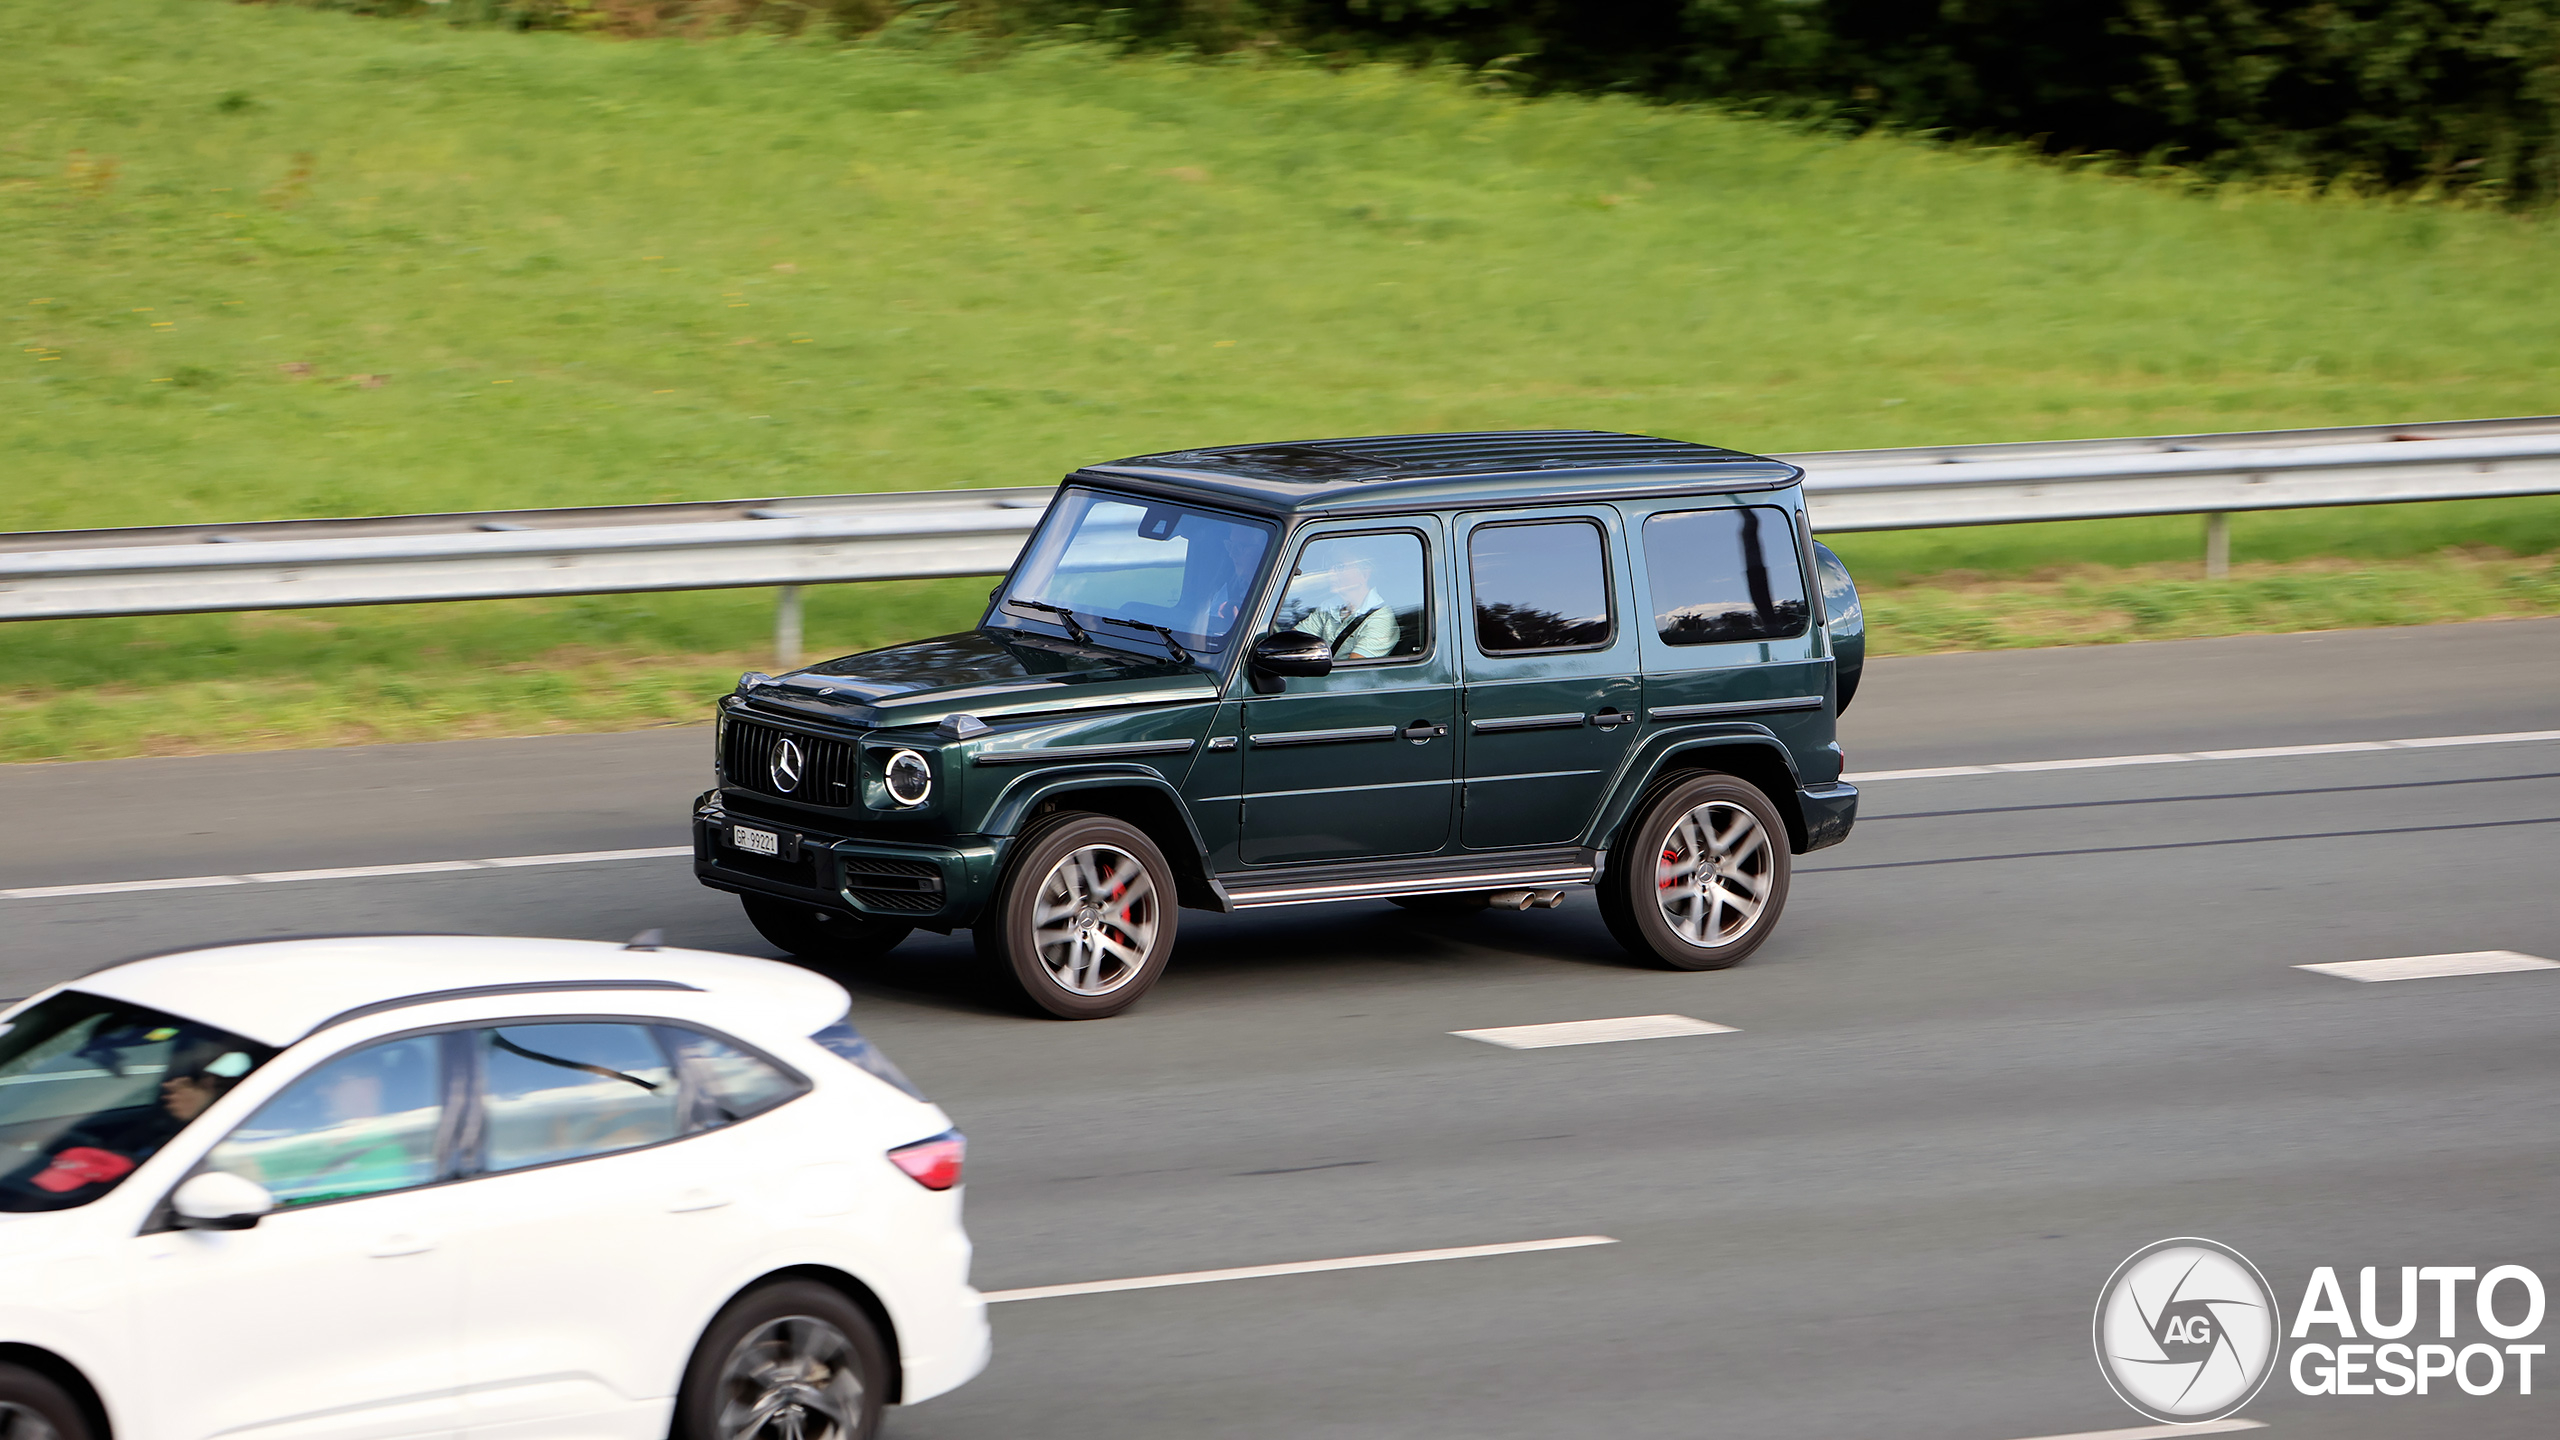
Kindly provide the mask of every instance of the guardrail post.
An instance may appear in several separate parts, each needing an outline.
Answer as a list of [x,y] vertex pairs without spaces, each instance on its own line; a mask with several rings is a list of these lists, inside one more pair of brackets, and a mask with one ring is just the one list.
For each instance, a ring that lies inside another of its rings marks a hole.
[[775,627],[775,657],[778,669],[787,670],[798,668],[802,645],[802,586],[787,585],[778,588]]
[[2211,512],[2206,515],[2204,569],[2207,580],[2223,580],[2228,578],[2230,554],[2229,512]]

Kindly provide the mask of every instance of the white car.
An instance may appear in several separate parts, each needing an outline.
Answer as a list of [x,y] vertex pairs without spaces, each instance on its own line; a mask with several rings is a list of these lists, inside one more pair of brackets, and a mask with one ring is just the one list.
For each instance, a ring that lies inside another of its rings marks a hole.
[[914,1403],[962,1384],[987,1363],[989,1335],[960,1218],[962,1137],[849,1023],[847,993],[825,978],[781,963],[701,952],[556,940],[397,936],[245,943],[127,962],[47,991],[0,1014],[0,1436],[10,1440],[384,1440],[388,1437],[519,1437],[523,1440],[865,1440],[886,1403]]

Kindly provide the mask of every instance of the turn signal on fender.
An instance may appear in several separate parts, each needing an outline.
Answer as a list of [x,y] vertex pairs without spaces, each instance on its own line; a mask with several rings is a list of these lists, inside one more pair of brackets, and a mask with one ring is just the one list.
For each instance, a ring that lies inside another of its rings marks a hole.
[[965,1137],[955,1130],[935,1137],[891,1150],[887,1156],[897,1167],[925,1188],[936,1191],[950,1190],[960,1182],[965,1150]]

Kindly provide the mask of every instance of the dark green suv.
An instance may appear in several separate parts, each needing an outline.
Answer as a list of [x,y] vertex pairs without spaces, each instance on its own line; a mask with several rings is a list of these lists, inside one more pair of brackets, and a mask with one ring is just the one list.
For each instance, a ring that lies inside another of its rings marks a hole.
[[975,629],[743,681],[719,703],[718,782],[695,807],[696,875],[738,895],[767,939],[814,962],[847,963],[883,952],[915,929],[973,929],[980,952],[1042,1011],[1074,1019],[1116,1014],[1151,986],[1169,959],[1179,907],[1232,910],[1333,901],[1388,900],[1411,907],[1556,905],[1571,888],[1594,887],[1611,933],[1636,953],[1685,970],[1728,967],[1767,938],[1787,898],[1791,856],[1845,839],[1857,805],[1833,732],[1860,674],[1863,626],[1845,569],[1809,535],[1795,466],[1700,444],[1601,432],[1532,431],[1357,438],[1181,451],[1093,466],[1069,476]]

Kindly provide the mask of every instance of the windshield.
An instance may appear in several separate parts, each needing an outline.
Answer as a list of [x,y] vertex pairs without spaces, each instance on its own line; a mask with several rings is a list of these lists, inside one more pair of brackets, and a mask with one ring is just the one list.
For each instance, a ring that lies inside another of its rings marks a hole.
[[1270,527],[1169,502],[1145,501],[1072,488],[1061,492],[1004,595],[1006,612],[1057,623],[1060,617],[1036,606],[1064,607],[1095,642],[1121,648],[1162,643],[1143,626],[1169,628],[1185,650],[1214,654],[1223,650],[1249,602],[1272,536]]
[[275,1050],[221,1030],[125,1002],[65,990],[0,1023],[0,1213],[68,1209],[105,1195]]

